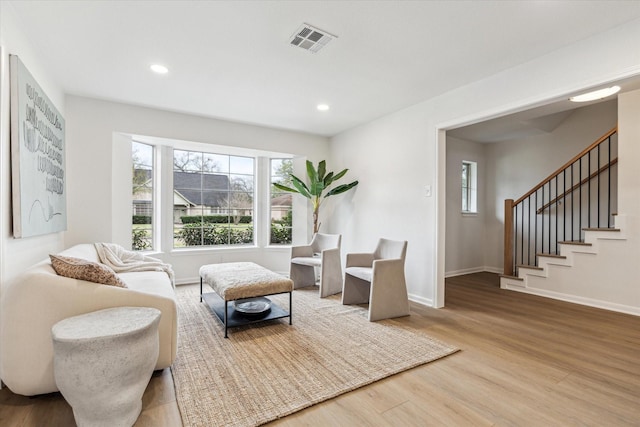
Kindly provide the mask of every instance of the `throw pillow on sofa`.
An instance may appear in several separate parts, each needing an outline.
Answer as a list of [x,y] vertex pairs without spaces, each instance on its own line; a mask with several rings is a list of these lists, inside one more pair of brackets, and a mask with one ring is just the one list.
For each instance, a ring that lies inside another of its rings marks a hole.
[[51,262],[54,269],[58,275],[92,282],[102,284],[126,288],[127,286],[116,274],[113,269],[106,265],[93,262],[78,258],[56,255],[50,255]]

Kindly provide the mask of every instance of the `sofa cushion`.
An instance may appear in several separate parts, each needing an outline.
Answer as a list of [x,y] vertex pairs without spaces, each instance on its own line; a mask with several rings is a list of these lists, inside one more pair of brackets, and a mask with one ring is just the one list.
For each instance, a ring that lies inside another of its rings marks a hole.
[[96,263],[83,259],[57,255],[50,255],[52,266],[58,275],[81,280],[84,280],[96,283],[126,288],[127,286],[115,273],[111,268],[103,264]]
[[175,292],[172,286],[169,276],[163,271],[145,271],[143,272],[137,272],[117,273],[118,277],[125,283],[130,290],[151,294],[171,299],[175,299]]

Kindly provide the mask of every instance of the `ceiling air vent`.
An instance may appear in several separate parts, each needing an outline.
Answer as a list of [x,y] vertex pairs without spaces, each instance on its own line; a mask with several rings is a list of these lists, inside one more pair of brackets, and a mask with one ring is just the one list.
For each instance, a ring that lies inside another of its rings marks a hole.
[[291,45],[296,46],[309,51],[313,53],[317,52],[329,43],[329,42],[338,37],[307,24],[303,24],[291,37],[290,42]]

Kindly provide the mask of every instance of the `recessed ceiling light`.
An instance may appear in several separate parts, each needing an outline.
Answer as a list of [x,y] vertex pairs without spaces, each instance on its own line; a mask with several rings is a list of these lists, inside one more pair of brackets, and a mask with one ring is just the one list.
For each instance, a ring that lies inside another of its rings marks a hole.
[[150,69],[154,72],[160,74],[164,74],[168,73],[168,68],[162,65],[158,64],[154,64],[150,66]]
[[618,92],[621,88],[618,86],[613,86],[608,88],[598,90],[587,93],[569,98],[570,101],[575,102],[585,102],[602,99]]
[[325,104],[318,104],[317,107],[318,110],[321,111],[326,111],[330,109],[329,105]]

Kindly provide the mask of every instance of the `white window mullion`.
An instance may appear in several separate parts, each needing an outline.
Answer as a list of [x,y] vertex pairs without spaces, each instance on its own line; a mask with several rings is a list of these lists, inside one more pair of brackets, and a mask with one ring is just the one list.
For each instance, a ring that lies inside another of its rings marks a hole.
[[270,239],[270,205],[269,201],[270,189],[270,159],[266,157],[258,157],[256,163],[257,167],[256,176],[256,188],[254,198],[256,200],[254,224],[255,230],[256,245],[261,248],[269,245]]
[[173,206],[174,200],[173,193],[173,148],[169,146],[160,146],[157,151],[158,157],[159,172],[164,170],[164,173],[158,173],[158,182],[160,182],[158,193],[160,194],[159,200],[160,204],[158,211],[162,213],[158,219],[160,234],[159,240],[161,245],[160,250],[166,252],[170,252],[173,248]]

